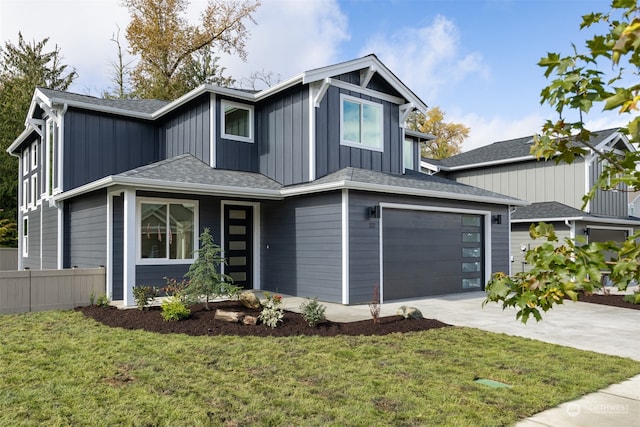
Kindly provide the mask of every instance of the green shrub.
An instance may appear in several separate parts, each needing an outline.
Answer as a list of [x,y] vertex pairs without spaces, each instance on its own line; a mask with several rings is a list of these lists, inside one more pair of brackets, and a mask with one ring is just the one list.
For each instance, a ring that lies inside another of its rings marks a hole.
[[640,304],[640,290],[637,291],[632,294],[626,295],[625,295],[623,299],[624,301],[633,304]]
[[100,295],[99,295],[95,302],[95,305],[99,307],[105,307],[109,306],[110,301],[106,294],[102,294]]
[[178,296],[172,296],[162,302],[161,306],[162,310],[161,315],[165,321],[177,321],[182,320],[188,318],[191,312],[189,308],[185,304]]
[[133,297],[138,309],[142,310],[150,304],[154,298],[158,296],[158,290],[156,287],[148,286],[133,286]]
[[307,300],[300,305],[301,314],[304,319],[310,327],[316,327],[318,323],[319,323],[325,320],[325,314],[326,306],[318,302],[317,297],[316,297],[311,300]]
[[269,293],[265,292],[266,301],[263,305],[263,308],[259,316],[259,320],[263,323],[273,328],[277,327],[277,324],[282,321],[284,315],[284,311],[282,307],[282,297],[278,295],[271,296]]

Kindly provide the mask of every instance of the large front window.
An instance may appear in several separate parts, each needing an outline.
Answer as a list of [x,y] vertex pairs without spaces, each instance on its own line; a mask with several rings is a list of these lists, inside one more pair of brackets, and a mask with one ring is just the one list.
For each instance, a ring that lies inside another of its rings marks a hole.
[[139,204],[140,259],[171,260],[193,260],[196,238],[196,202],[188,202],[174,201],[168,202],[144,201]]
[[383,150],[383,105],[345,95],[341,95],[341,140],[343,145],[353,146],[381,151]]
[[223,100],[221,103],[222,115],[222,137],[224,138],[246,142],[253,142],[253,127],[252,123],[253,119],[253,108],[249,106]]

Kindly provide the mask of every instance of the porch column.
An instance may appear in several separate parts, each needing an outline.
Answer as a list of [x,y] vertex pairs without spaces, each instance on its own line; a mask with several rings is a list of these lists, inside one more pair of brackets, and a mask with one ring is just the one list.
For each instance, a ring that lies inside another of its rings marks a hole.
[[124,191],[124,213],[123,224],[124,228],[123,267],[123,301],[125,306],[131,306],[135,305],[133,297],[133,288],[135,285],[136,263],[136,192],[132,189],[128,189]]

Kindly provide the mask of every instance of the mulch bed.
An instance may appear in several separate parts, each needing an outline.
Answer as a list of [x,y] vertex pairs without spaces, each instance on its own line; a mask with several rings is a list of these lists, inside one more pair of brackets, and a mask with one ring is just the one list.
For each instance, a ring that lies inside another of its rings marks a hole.
[[624,295],[612,294],[607,295],[605,294],[586,294],[581,291],[578,295],[578,301],[599,304],[612,306],[631,309],[640,310],[640,304],[633,304],[623,301]]
[[111,307],[86,306],[75,309],[107,326],[129,329],[139,329],[160,333],[180,333],[190,335],[279,336],[327,336],[348,335],[352,336],[363,335],[384,335],[392,333],[402,333],[446,327],[450,325],[431,319],[405,319],[401,316],[382,317],[377,325],[371,319],[346,323],[325,321],[312,328],[304,320],[300,314],[285,310],[283,322],[274,329],[263,324],[246,325],[218,320],[214,320],[215,309],[240,311],[251,316],[259,316],[260,312],[247,309],[235,301],[209,303],[210,310],[205,310],[202,304],[191,307],[191,316],[185,320],[174,322],[163,321],[160,307],[152,307],[147,310],[129,309],[124,310]]

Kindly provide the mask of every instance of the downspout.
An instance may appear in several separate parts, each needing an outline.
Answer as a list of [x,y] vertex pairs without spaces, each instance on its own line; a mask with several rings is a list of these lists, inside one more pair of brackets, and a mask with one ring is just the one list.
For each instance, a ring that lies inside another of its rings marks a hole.
[[570,237],[571,239],[575,239],[576,235],[575,234],[575,222],[567,219],[565,219],[564,223],[570,230]]

